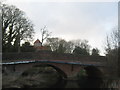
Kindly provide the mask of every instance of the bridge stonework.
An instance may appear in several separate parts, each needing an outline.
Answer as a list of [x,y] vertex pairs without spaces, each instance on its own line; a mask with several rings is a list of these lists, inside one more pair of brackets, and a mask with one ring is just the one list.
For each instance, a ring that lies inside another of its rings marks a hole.
[[[59,68],[66,76],[67,77],[71,77],[76,75],[82,68],[82,66],[76,65],[63,64],[57,63],[43,63],[45,64],[41,63],[29,63],[31,64],[26,64],[12,65],[3,65],[3,68],[5,68],[5,71],[9,73],[10,72],[17,72],[22,73],[27,70],[38,65],[38,66],[43,65],[48,65],[49,66],[50,64],[51,67],[54,66],[53,68],[54,70],[54,67]],[[57,68],[56,71],[58,71],[59,72]]]
[[70,54],[62,54],[64,55],[59,54],[55,54],[51,53],[47,54],[41,53],[43,54],[38,53],[34,54],[35,53],[27,53],[25,54],[18,54],[20,55],[13,54],[5,55],[4,53],[3,58],[4,59],[3,62],[18,61],[23,61],[40,60],[58,61],[75,62],[77,63],[78,62],[85,64],[85,65],[82,66],[77,64],[73,64],[59,63],[52,63],[48,62],[44,63],[29,63],[17,64],[7,65],[3,65],[3,70],[5,70],[7,72],[19,72],[21,73],[28,69],[33,67],[37,65],[49,65],[55,69],[66,78],[69,77],[76,75],[83,67],[91,77],[91,75],[94,75],[94,77],[96,73],[96,76],[101,76],[101,73],[105,75],[107,71],[108,70],[104,67],[95,66],[91,66],[87,65],[89,66],[86,65],[89,64],[101,65],[105,66],[106,60],[106,58],[102,56],[77,56]]

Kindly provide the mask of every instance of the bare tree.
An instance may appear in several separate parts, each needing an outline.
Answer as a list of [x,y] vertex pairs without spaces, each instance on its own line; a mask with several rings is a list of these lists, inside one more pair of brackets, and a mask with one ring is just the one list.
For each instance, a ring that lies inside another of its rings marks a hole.
[[46,26],[45,26],[40,30],[41,32],[41,42],[43,46],[43,42],[51,35],[51,31],[50,33],[46,28]]
[[120,51],[119,53],[120,47],[119,45],[120,41],[120,30],[119,30],[115,28],[114,28],[110,35],[107,36],[106,40],[106,44],[105,48],[106,52],[106,55],[108,59],[107,66],[111,69],[109,70],[113,72],[111,73],[118,74],[119,74],[119,77],[120,75],[119,71],[120,73],[120,62],[118,58],[118,57],[120,54],[119,55]]
[[119,30],[116,28],[114,28],[112,32],[111,31],[110,35],[107,35],[106,40],[106,46],[105,47],[106,53],[109,53],[111,50],[116,49],[119,47],[120,37],[120,30]]

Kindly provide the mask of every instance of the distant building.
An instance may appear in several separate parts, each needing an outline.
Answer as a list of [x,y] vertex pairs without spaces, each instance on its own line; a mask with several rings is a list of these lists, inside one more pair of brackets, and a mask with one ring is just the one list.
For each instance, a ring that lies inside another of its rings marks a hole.
[[34,43],[34,47],[41,47],[42,45],[42,44],[38,38]]
[[40,51],[51,51],[51,50],[50,46],[42,46],[42,44],[38,38],[34,43],[34,47],[35,47],[37,52]]

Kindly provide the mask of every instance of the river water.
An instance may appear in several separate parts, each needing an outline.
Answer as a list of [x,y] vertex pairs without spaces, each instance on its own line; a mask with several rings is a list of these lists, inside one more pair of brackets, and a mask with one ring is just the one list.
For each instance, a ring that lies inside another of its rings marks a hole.
[[101,78],[94,78],[82,77],[81,79],[75,80],[60,80],[57,84],[52,86],[51,88],[83,88],[81,89],[88,88],[108,88],[109,90],[114,88],[118,88],[116,89],[120,90],[120,79],[107,79],[103,78],[105,79]]

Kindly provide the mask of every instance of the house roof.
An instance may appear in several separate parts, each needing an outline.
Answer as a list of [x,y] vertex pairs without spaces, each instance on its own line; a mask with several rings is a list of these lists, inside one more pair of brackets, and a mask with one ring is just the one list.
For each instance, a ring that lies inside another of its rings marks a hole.
[[34,43],[34,44],[37,43],[41,43],[39,39],[37,39]]

